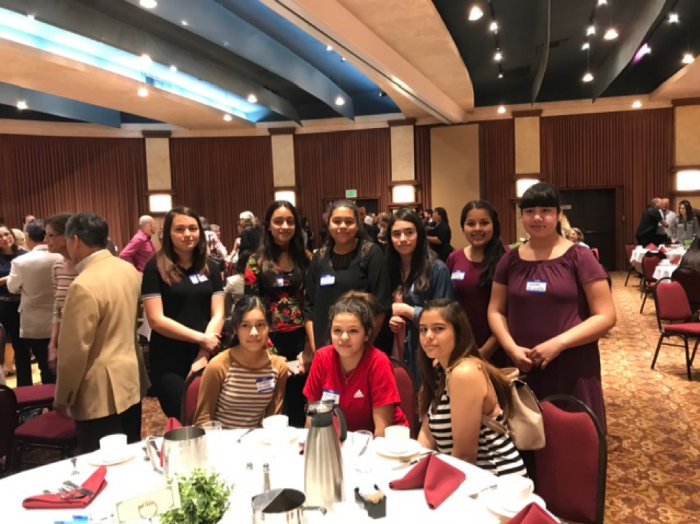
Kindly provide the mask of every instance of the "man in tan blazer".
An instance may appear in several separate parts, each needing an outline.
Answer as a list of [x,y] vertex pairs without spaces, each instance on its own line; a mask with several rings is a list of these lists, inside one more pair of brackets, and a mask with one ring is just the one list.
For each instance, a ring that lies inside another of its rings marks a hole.
[[141,415],[141,401],[149,386],[142,355],[136,336],[137,309],[140,293],[140,275],[131,264],[111,255],[107,250],[108,226],[104,219],[92,213],[79,213],[72,216],[66,225],[65,233],[68,251],[80,274],[70,286],[64,310],[58,346],[55,408],[61,414],[75,419],[79,449],[81,454],[98,449],[100,438],[115,433],[126,433],[129,442],[140,441]]

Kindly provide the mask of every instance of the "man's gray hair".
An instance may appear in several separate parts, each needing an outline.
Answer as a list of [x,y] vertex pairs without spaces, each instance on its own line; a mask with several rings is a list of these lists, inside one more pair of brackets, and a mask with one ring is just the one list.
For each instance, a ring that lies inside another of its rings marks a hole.
[[150,215],[144,215],[139,218],[139,228],[140,228],[151,222],[155,221],[154,220]]
[[33,219],[28,222],[24,227],[24,231],[25,235],[29,237],[32,241],[36,243],[40,243],[44,242],[46,234],[44,221],[39,219]]
[[66,224],[65,235],[69,240],[76,236],[88,247],[92,247],[107,248],[109,230],[106,220],[97,214],[86,212],[73,214]]

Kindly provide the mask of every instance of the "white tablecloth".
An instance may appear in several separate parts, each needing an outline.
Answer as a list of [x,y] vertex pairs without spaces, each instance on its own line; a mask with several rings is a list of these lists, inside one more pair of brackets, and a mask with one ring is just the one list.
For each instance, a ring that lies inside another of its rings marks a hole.
[[656,268],[653,277],[657,280],[664,278],[670,278],[673,273],[678,267],[678,265],[670,264],[666,264],[660,263]]
[[[2,522],[10,524],[45,524],[70,519],[75,515],[88,515],[94,523],[110,515],[117,502],[160,488],[165,484],[163,477],[154,472],[149,462],[144,461],[143,442],[131,445],[135,452],[134,458],[122,464],[108,467],[106,479],[109,485],[86,509],[46,510],[26,510],[21,507],[22,500],[28,496],[40,494],[45,488],[55,492],[64,480],[72,480],[80,485],[96,468],[89,464],[89,455],[79,456],[77,465],[82,475],[71,477],[72,465],[66,460],[22,472],[0,480],[0,492],[2,496]],[[466,518],[470,523],[485,524],[497,523],[501,520],[488,510],[481,498],[473,499],[468,495],[495,483],[496,476],[460,460],[441,454],[440,458],[465,472],[467,480],[437,510],[430,510],[425,501],[423,493],[417,490],[393,491],[387,486],[390,481],[403,477],[410,468],[393,471],[397,461],[378,456],[371,445],[367,452],[373,471],[365,477],[378,485],[387,496],[387,517],[380,521],[387,524],[407,524],[417,522],[463,522]],[[242,430],[231,430],[215,434],[208,442],[210,462],[230,481],[235,482],[244,474],[245,464],[252,461],[254,465],[253,479],[260,482],[258,492],[262,492],[262,463],[270,463],[272,488],[288,487],[303,490],[303,456],[299,455],[299,448],[296,442],[277,450],[260,443],[259,430],[247,436],[240,445],[235,442]],[[234,487],[231,507],[220,524],[231,524],[250,521],[250,508],[243,511]],[[345,462],[345,484],[346,500],[354,500],[353,489],[358,485],[359,479],[354,467]],[[311,521],[333,522],[331,516]],[[101,522],[111,524],[112,519]]]
[[[649,252],[655,253],[659,250],[648,250],[638,245],[632,252],[630,259],[630,262],[641,274],[642,270],[642,262],[646,253]],[[682,257],[686,251],[686,246],[677,245],[666,249],[666,257],[669,259],[673,259],[677,257]]]

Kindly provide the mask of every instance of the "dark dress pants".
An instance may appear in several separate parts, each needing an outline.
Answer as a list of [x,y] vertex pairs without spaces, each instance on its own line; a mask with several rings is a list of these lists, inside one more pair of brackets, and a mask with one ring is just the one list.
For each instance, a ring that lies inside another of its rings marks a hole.
[[100,439],[109,435],[122,433],[126,434],[128,443],[137,442],[141,440],[141,420],[142,408],[141,401],[119,414],[115,414],[100,418],[75,422],[79,453],[82,454],[98,450],[100,447]]

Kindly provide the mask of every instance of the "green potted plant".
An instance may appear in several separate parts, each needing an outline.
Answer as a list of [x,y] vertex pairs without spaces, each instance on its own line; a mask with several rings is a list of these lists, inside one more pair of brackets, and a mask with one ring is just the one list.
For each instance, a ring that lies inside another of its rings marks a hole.
[[[217,524],[223,517],[230,505],[230,497],[233,486],[222,479],[218,473],[201,469],[196,469],[187,477],[175,474],[175,479],[178,483],[181,502],[181,508],[163,513],[160,518],[162,524]],[[173,479],[168,480],[172,483]]]

